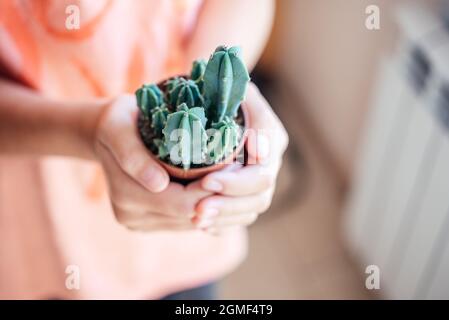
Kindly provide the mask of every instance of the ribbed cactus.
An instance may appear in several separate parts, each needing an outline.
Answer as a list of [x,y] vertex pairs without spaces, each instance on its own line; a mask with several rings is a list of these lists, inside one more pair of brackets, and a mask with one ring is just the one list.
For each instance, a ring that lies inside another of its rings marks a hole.
[[207,63],[204,59],[199,59],[201,60],[195,60],[193,63],[191,72],[190,77],[197,85],[201,93],[202,92],[204,82],[203,78]]
[[173,88],[179,84],[180,80],[183,77],[173,77],[165,82],[166,89],[167,95]]
[[157,156],[162,159],[166,158],[169,154],[169,152],[166,145],[164,140],[162,139],[157,138],[153,140],[153,142],[156,147],[158,151],[158,152]]
[[157,136],[161,136],[162,135],[162,131],[166,124],[168,113],[169,115],[169,111],[164,103],[160,106],[158,106],[152,109],[151,112],[152,118],[151,125],[155,132]]
[[151,110],[162,105],[164,102],[164,96],[162,92],[157,85],[153,84],[149,85],[145,84],[135,92],[137,104],[142,112],[146,117],[150,117]]
[[188,80],[184,78],[180,77],[175,79],[168,83],[169,92],[168,93],[169,102],[172,107],[176,107],[183,103],[185,103],[189,108],[196,107],[202,107],[204,103],[203,98],[197,85],[193,80]]
[[210,137],[207,148],[207,156],[210,162],[217,162],[221,160],[231,154],[237,146],[241,137],[241,129],[235,121],[226,115],[223,120],[217,123],[212,124],[211,129],[207,130]]
[[246,68],[240,57],[240,47],[234,47],[228,48],[220,45],[215,51],[209,59],[204,75],[204,86],[203,90],[205,101],[205,107],[209,118],[214,122],[218,122],[223,120],[225,116],[234,117],[236,116],[238,108],[244,97],[247,85],[250,79]]
[[204,74],[207,64],[207,62],[203,59],[199,59],[201,60],[195,60],[192,65],[192,69],[191,71],[190,78],[195,81],[196,81],[202,78]]
[[170,155],[171,162],[175,164],[181,164],[185,170],[189,169],[192,163],[195,164],[200,164],[204,162],[205,150],[206,152],[207,135],[205,129],[207,119],[205,116],[204,109],[201,107],[188,108],[187,104],[183,103],[177,108],[177,111],[168,115],[166,125],[163,131],[165,144]]
[[236,121],[237,111],[244,97],[249,77],[247,70],[239,56],[239,47],[228,48],[220,46],[214,52],[207,63],[203,60],[198,60],[193,62],[189,78],[175,77],[165,82],[160,88],[156,85],[144,85],[136,91],[137,102],[143,116],[139,121],[144,124],[139,127],[142,138],[147,146],[164,161],[182,167],[187,170],[193,166],[203,166],[219,162],[232,154],[242,139],[242,129]]

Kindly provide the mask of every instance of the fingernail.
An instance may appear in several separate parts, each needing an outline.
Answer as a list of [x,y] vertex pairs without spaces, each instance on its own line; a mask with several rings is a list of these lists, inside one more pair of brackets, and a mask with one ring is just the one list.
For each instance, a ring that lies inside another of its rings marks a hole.
[[217,216],[219,213],[218,209],[214,208],[207,208],[202,212],[201,219],[211,219]]
[[150,191],[155,192],[159,192],[166,188],[167,183],[166,182],[166,178],[164,174],[158,170],[153,168],[148,168],[150,169],[146,169],[142,176],[143,183],[147,186]]
[[223,189],[223,187],[221,183],[216,180],[212,179],[207,179],[204,185],[204,188],[209,191],[218,192],[222,191]]

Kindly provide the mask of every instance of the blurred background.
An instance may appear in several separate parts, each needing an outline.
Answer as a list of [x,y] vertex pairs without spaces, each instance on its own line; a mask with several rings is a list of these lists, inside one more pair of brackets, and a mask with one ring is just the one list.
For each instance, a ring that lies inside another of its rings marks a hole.
[[[327,0],[278,0],[275,24],[270,42],[252,77],[264,92],[290,133],[290,144],[279,180],[279,187],[271,209],[251,228],[249,257],[239,269],[222,281],[221,294],[223,298],[307,299],[320,298],[449,298],[449,149],[449,1]],[[366,285],[373,269],[380,272],[380,288]],[[379,28],[371,28],[369,23],[373,7],[378,8]]]

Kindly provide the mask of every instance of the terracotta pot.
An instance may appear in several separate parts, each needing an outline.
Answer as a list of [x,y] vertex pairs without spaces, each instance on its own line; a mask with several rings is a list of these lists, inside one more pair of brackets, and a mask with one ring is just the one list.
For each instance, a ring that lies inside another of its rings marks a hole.
[[[239,144],[235,149],[233,153],[219,163],[208,166],[197,168],[193,168],[186,170],[180,167],[169,164],[167,162],[163,161],[151,152],[150,153],[153,158],[165,168],[171,177],[182,180],[192,180],[200,178],[212,172],[220,170],[229,165],[233,163],[238,154],[241,152],[244,147],[247,137],[244,131],[243,136]],[[246,105],[241,103],[240,109],[242,113],[244,121],[244,130],[250,127],[249,116]]]
[[[249,114],[246,105],[242,103],[240,107],[243,117],[244,134],[239,144],[232,154],[219,163],[208,166],[197,168],[193,168],[186,170],[180,167],[175,166],[167,163],[163,161],[151,152],[150,153],[152,157],[166,169],[170,176],[176,180],[187,181],[197,179],[202,177],[212,172],[222,169],[232,163],[233,163],[238,154],[241,152],[245,144],[247,137],[245,133],[245,129],[250,127],[250,123]],[[165,80],[157,84],[164,93],[165,91],[165,84],[167,80]],[[188,78],[188,75],[180,75],[183,77]]]

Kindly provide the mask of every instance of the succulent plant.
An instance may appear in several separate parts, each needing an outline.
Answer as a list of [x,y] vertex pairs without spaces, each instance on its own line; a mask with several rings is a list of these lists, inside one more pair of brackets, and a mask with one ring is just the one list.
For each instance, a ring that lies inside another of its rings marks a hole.
[[151,110],[162,105],[164,102],[164,96],[162,92],[157,85],[153,84],[149,85],[145,84],[135,92],[137,104],[142,112],[146,117],[150,117]]
[[[242,129],[236,121],[237,111],[244,97],[249,77],[247,70],[239,55],[240,48],[236,47],[227,48],[220,45],[214,52],[207,63],[203,60],[198,60],[193,62],[189,78],[175,77],[165,82],[161,89],[156,85],[144,85],[136,91],[137,102],[144,117],[145,126],[139,127],[144,140],[159,157],[165,161],[188,170],[193,165],[197,166],[207,165],[218,162],[232,154],[242,139]],[[147,132],[141,130],[152,130]]]
[[190,77],[197,85],[201,93],[203,89],[204,82],[203,78],[207,63],[204,59],[199,59],[201,60],[195,60],[193,63],[191,72]]
[[157,138],[153,140],[153,142],[156,147],[158,151],[158,152],[157,156],[162,159],[166,158],[169,154],[169,152],[166,145],[164,140],[162,139]]
[[168,94],[169,102],[171,106],[176,107],[184,103],[190,108],[195,107],[202,107],[204,102],[203,98],[197,85],[193,80],[188,80],[184,78],[180,77],[176,78],[167,84],[169,90]]
[[188,108],[187,104],[183,103],[177,108],[177,111],[168,115],[166,125],[163,131],[165,144],[170,155],[170,160],[175,164],[181,164],[185,170],[189,169],[191,164],[201,164],[204,160],[205,152],[206,150],[207,136],[205,128],[207,120],[205,116],[204,109],[201,107]]
[[231,154],[237,146],[239,142],[241,135],[241,129],[237,123],[231,118],[226,115],[223,120],[217,123],[212,124],[211,129],[207,130],[210,137],[207,147],[207,153],[208,161],[213,163],[221,160]]
[[212,55],[209,60],[204,75],[204,86],[203,90],[205,101],[205,107],[209,118],[216,122],[222,121],[225,116],[234,117],[236,116],[238,108],[244,97],[247,85],[250,79],[246,68],[240,57],[240,47],[234,47],[228,48],[223,46],[219,46]]
[[173,77],[165,82],[165,83],[167,94],[168,97],[168,94],[173,88],[179,84],[180,80],[183,77]]
[[151,112],[152,117],[151,120],[151,125],[155,132],[157,136],[161,136],[162,135],[162,131],[166,124],[167,118],[169,111],[166,106],[165,103],[152,109]]

